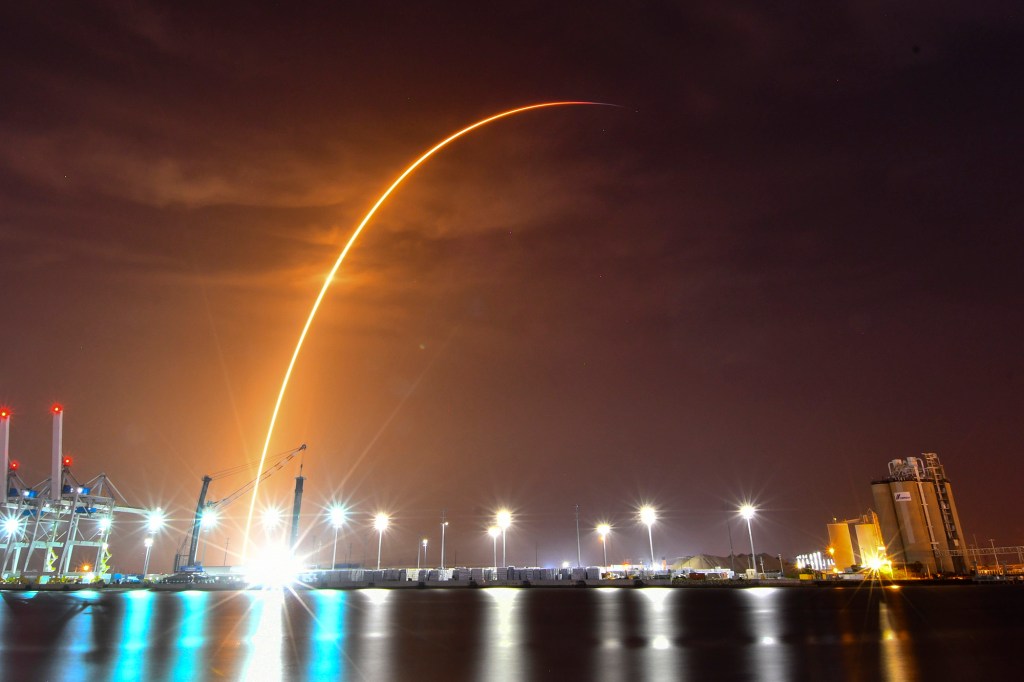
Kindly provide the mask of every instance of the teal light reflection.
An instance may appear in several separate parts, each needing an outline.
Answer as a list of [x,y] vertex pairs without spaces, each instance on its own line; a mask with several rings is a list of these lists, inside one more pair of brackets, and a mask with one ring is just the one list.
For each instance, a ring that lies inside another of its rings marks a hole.
[[201,652],[204,642],[204,627],[206,622],[209,594],[201,591],[186,591],[178,594],[182,603],[183,609],[178,637],[175,649],[174,679],[179,680],[199,679],[201,668]]
[[308,679],[331,679],[340,680],[345,679],[341,665],[344,654],[345,620],[347,606],[347,596],[345,592],[333,590],[320,590],[312,593],[316,626],[312,642],[308,668],[306,674]]
[[146,675],[145,657],[151,636],[149,628],[153,607],[153,594],[147,590],[135,590],[125,594],[126,605],[118,656],[112,676],[113,680],[135,681],[145,679]]

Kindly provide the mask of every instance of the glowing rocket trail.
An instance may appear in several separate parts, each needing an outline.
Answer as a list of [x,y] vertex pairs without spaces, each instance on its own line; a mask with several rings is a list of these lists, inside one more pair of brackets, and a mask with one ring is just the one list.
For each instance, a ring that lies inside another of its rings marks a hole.
[[[455,140],[470,132],[495,121],[529,111],[538,109],[561,106],[582,105],[615,106],[597,102],[577,101],[559,101],[524,106],[499,113],[479,121],[449,136],[431,148],[406,168],[378,199],[357,227],[344,247],[326,278],[303,327],[285,374],[273,411],[257,471],[262,471],[264,466],[281,405],[294,367],[306,337],[320,305],[334,277],[354,243],[378,209],[407,177],[436,152]],[[253,489],[247,519],[242,551],[242,562],[246,560],[249,535],[253,515],[259,489],[258,478]]]

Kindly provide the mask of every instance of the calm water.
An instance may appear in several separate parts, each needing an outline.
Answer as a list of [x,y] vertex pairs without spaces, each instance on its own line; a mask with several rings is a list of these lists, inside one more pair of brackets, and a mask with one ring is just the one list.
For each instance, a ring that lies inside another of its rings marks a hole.
[[4,592],[0,616],[0,678],[25,680],[162,680],[225,679],[265,680],[326,679],[369,680],[718,680],[722,679],[807,680],[967,680],[1002,672],[1017,679],[1017,652],[1024,640],[1024,587],[990,586],[904,588],[898,591],[861,588],[535,589],[460,589],[279,592],[183,592],[115,591],[63,593]]

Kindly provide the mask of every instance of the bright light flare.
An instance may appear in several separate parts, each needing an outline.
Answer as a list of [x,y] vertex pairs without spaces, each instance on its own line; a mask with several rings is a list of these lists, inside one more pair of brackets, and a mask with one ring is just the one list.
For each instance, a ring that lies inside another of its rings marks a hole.
[[111,517],[104,517],[99,519],[98,524],[98,528],[102,531],[107,531],[111,528],[112,522]]
[[144,545],[146,548],[150,548],[153,546],[154,542],[154,538],[150,536],[144,539]]
[[215,509],[209,508],[201,513],[200,521],[201,527],[207,529],[215,527],[218,521],[218,513]]
[[[403,171],[377,200],[353,232],[326,277],[303,327],[283,378],[269,424],[257,471],[263,470],[277,420],[286,390],[303,344],[318,310],[338,270],[360,234],[380,207],[407,177],[434,154],[452,142],[466,134],[495,121],[529,111],[554,107],[582,105],[616,106],[602,103],[585,101],[559,101],[535,104],[512,109],[487,117],[456,132],[435,145],[417,159]],[[261,482],[257,479],[253,489],[246,522],[241,559],[245,560],[251,523]]]
[[644,505],[639,510],[639,517],[642,523],[650,528],[657,520],[657,511],[652,506]]
[[739,513],[741,517],[749,521],[754,517],[757,511],[755,507],[749,504],[743,504],[739,509]]
[[375,515],[373,527],[377,531],[382,534],[388,527],[390,523],[389,516],[385,513],[379,513]]
[[152,533],[160,531],[166,523],[166,518],[163,511],[161,509],[157,509],[149,514],[147,522],[147,529]]
[[487,531],[488,535],[493,539],[496,539],[501,533],[501,529],[496,526],[490,526]]
[[512,522],[512,515],[510,511],[506,509],[502,509],[497,512],[496,519],[497,526],[503,531],[508,529]]
[[296,582],[304,570],[301,558],[295,556],[286,545],[278,543],[265,546],[253,556],[252,560],[245,565],[245,579],[250,585],[268,588],[277,588],[286,587]]
[[9,517],[3,521],[3,528],[6,535],[10,537],[20,534],[21,530],[21,520],[16,517]]
[[604,539],[610,532],[611,528],[610,524],[606,523],[600,523],[596,528],[597,533]]
[[261,518],[262,525],[265,531],[270,531],[279,527],[283,522],[283,511],[276,507],[268,507],[262,511]]
[[328,518],[333,528],[340,529],[346,523],[348,511],[343,506],[335,505],[328,510]]

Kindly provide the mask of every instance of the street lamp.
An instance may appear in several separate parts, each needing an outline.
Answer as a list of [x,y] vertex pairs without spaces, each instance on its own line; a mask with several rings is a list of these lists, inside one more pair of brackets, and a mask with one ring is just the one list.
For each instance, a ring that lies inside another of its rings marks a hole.
[[149,536],[144,539],[144,545],[146,550],[143,571],[143,580],[145,580],[145,577],[148,573],[148,568],[150,560],[151,550],[154,543],[154,538],[151,536]]
[[165,525],[166,519],[162,509],[156,509],[149,514],[147,522],[147,528],[150,534],[154,534],[160,530]]
[[501,529],[496,526],[492,526],[488,528],[487,534],[492,538],[493,561],[493,565],[496,571],[497,567],[496,552],[496,545],[497,537],[502,533]]
[[341,527],[345,524],[347,516],[347,511],[343,506],[337,505],[333,505],[329,510],[328,514],[330,522],[335,531],[332,559],[331,570],[336,569],[338,534]]
[[651,569],[654,570],[655,556],[653,546],[652,526],[657,519],[657,513],[655,509],[648,505],[643,505],[639,511],[639,516],[642,523],[647,526],[649,535],[649,540],[651,555]]
[[600,523],[596,529],[602,541],[604,557],[604,566],[608,567],[607,554],[607,536],[611,529],[610,524],[604,523]]
[[501,531],[503,546],[503,566],[507,566],[506,553],[506,533],[511,524],[512,518],[511,512],[506,509],[498,510],[496,517],[497,525]]
[[377,570],[380,570],[381,562],[381,557],[382,539],[383,533],[387,528],[389,524],[389,518],[387,514],[383,513],[379,513],[375,516],[374,523],[374,529],[378,531],[379,535],[377,566]]
[[442,510],[441,523],[440,522],[441,530],[441,545],[440,566],[441,570],[444,570],[445,562],[445,539],[446,527],[450,524],[446,519],[446,512]]
[[[427,551],[428,543],[428,538],[423,538],[421,542],[422,552],[424,565],[426,562]],[[420,568],[420,553],[418,547],[417,560],[417,570],[421,569]]]
[[755,516],[756,510],[751,504],[745,504],[740,507],[739,512],[742,517],[746,520],[748,528],[748,532],[751,548],[751,554],[750,567],[756,576],[755,553],[751,527],[751,519]]
[[154,542],[154,535],[161,530],[165,523],[165,517],[162,509],[157,509],[149,513],[146,525],[149,535],[144,540],[144,545],[146,549],[143,574],[143,580],[148,572],[148,568],[150,560],[151,552]]

